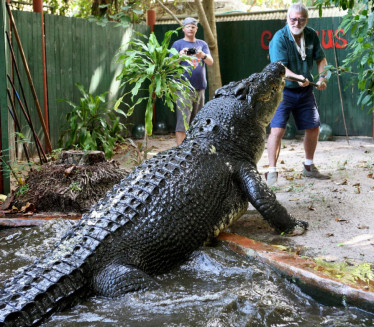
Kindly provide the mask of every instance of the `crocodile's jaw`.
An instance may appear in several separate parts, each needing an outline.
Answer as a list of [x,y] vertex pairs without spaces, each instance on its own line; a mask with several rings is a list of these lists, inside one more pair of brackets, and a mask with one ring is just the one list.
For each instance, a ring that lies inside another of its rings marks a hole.
[[284,78],[285,74],[285,69],[282,63],[273,63],[265,68],[262,74],[261,80],[259,80],[256,91],[253,96],[254,103],[257,110],[256,115],[257,120],[261,125],[266,126],[269,124],[272,119],[279,104],[282,100],[283,96],[283,91],[285,84]]

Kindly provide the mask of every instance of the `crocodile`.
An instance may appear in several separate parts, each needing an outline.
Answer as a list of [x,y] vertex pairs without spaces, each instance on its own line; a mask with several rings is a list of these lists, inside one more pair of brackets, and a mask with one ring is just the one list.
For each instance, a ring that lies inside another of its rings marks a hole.
[[216,91],[214,98],[206,104],[193,121],[182,144],[158,154],[142,163],[93,206],[56,244],[50,252],[6,281],[0,293],[0,326],[28,326],[39,325],[55,312],[71,307],[90,296],[119,297],[126,293],[158,286],[155,276],[164,273],[188,260],[193,251],[215,238],[219,233],[245,213],[250,202],[276,231],[288,233],[303,233],[308,223],[293,218],[276,199],[274,192],[263,182],[256,166],[264,150],[266,128],[282,97],[285,69],[281,63],[271,63],[260,73],[256,73],[238,82],[232,82]]

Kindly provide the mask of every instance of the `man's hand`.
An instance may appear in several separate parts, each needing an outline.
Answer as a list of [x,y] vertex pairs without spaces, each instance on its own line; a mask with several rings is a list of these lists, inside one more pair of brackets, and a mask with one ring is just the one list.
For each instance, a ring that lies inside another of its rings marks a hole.
[[179,54],[180,56],[185,55],[186,55],[186,50],[187,52],[188,48],[182,48],[184,49],[180,50]]
[[204,58],[206,54],[201,50],[198,50],[196,54],[196,56],[199,60],[200,59]]
[[324,79],[320,80],[317,82],[318,87],[316,88],[319,90],[325,90],[327,87],[327,85]]
[[298,78],[304,81],[302,82],[298,82],[298,84],[302,87],[306,87],[310,84],[308,79],[301,75],[300,74]]

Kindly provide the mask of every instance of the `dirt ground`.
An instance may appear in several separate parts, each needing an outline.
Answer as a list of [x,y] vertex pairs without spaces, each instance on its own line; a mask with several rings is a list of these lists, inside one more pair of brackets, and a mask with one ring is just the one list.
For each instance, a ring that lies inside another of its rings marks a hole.
[[[229,228],[230,232],[237,233],[257,240],[287,248],[301,255],[320,258],[326,261],[342,261],[355,263],[374,262],[374,139],[370,137],[349,137],[349,144],[345,137],[338,137],[331,141],[319,141],[315,158],[315,163],[322,172],[331,174],[331,180],[316,180],[304,178],[301,174],[304,155],[302,141],[302,137],[292,140],[283,140],[278,166],[280,174],[277,185],[273,187],[278,199],[294,217],[309,222],[309,229],[304,235],[295,237],[282,236],[274,233],[251,206],[246,215]],[[175,146],[175,139],[173,134],[161,137],[152,137],[148,143],[154,148],[149,152],[150,157],[158,152]],[[262,176],[267,169],[267,154],[266,149],[258,165],[258,169]],[[118,153],[115,158],[124,166],[128,158]]]

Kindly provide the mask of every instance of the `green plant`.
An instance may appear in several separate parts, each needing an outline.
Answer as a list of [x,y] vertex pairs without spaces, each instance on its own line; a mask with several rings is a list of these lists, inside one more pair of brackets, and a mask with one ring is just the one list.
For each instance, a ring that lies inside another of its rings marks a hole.
[[105,100],[107,92],[94,96],[86,91],[80,83],[75,83],[82,95],[79,104],[75,104],[67,100],[61,100],[68,103],[74,109],[66,115],[66,127],[62,132],[58,144],[66,149],[73,148],[80,148],[84,150],[102,150],[107,158],[113,157],[113,152],[115,145],[118,141],[124,141],[122,134],[127,132],[126,128],[120,121],[120,115],[127,116],[122,110],[118,108],[113,109]]
[[[2,150],[0,153],[0,169],[5,176],[13,176],[13,179],[19,187],[25,184],[25,175],[28,170],[39,169],[40,165],[35,162],[30,157],[27,162],[15,159],[16,160],[10,160],[10,154],[12,148]],[[22,135],[22,133],[16,132],[10,135],[15,138],[15,144],[22,145],[24,149],[29,145],[33,143]]]
[[22,184],[24,185],[20,185],[16,193],[17,197],[18,196],[22,195],[28,192],[30,188],[31,187],[27,184]]
[[[145,116],[145,125],[147,134],[152,136],[152,129],[153,107],[157,98],[162,99],[169,109],[174,112],[174,105],[178,99],[185,104],[189,104],[185,99],[189,99],[188,94],[194,90],[188,79],[183,77],[186,72],[191,74],[191,60],[187,55],[179,56],[177,49],[168,49],[172,34],[177,33],[178,30],[173,30],[165,33],[164,38],[161,44],[157,41],[156,37],[153,33],[148,37],[140,33],[137,34],[145,40],[138,39],[130,42],[130,47],[117,60],[123,64],[123,68],[121,74],[116,78],[123,81],[123,86],[129,86],[134,85],[132,89],[121,97],[114,107],[118,107],[126,95],[131,94],[131,98],[132,106],[129,105],[129,115],[138,104],[145,100],[147,101]],[[136,98],[141,87],[144,83],[149,83],[147,96]],[[186,66],[180,64],[181,61],[185,61],[190,64]],[[179,91],[183,96],[177,95]]]
[[144,18],[144,11],[140,7],[141,1],[136,1],[136,3],[131,5],[122,6],[121,8],[117,8],[112,4],[105,4],[99,6],[99,10],[104,13],[100,15],[90,15],[87,19],[91,22],[96,22],[98,25],[105,26],[110,22],[117,22],[116,27],[122,26],[120,27],[127,28],[131,24],[139,23],[142,18]]
[[69,189],[74,192],[82,191],[82,189],[80,185],[80,183],[75,181],[76,182],[72,182],[69,186]]
[[141,142],[135,143],[131,138],[127,138],[125,144],[125,146],[130,146],[131,148],[125,155],[120,158],[125,159],[125,164],[130,166],[137,165],[141,164],[143,160],[152,149],[153,151],[153,147],[149,148],[145,148],[147,147]]
[[53,149],[50,155],[50,156],[53,162],[54,161],[55,161],[60,158],[62,150],[64,149],[60,148],[56,148],[58,149]]
[[[346,33],[350,32],[351,40],[347,47],[348,54],[341,67],[336,67],[329,65],[325,67],[327,79],[334,73],[338,74],[347,72],[352,74],[351,83],[358,86],[360,93],[357,103],[362,109],[365,105],[374,112],[374,20],[374,4],[373,0],[341,0],[337,1],[329,0],[316,0],[314,4],[320,9],[320,16],[322,16],[322,6],[334,5],[345,10],[349,9],[347,13],[344,17],[340,26]],[[352,71],[357,69],[357,73]]]

